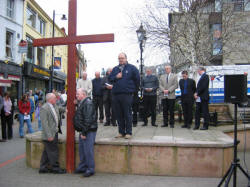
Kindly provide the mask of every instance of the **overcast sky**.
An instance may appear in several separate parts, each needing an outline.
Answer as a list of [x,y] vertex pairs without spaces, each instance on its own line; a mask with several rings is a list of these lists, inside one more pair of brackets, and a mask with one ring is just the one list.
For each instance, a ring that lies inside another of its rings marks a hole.
[[[128,57],[128,61],[138,67],[137,61],[140,57],[140,53],[139,46],[136,34],[136,31],[128,29],[131,25],[128,15],[137,11],[140,11],[144,5],[144,0],[78,0],[77,17],[77,35],[115,33],[115,43],[91,44],[85,44],[81,46],[85,54],[87,61],[87,72],[89,78],[94,78],[94,71],[101,71],[102,68],[112,67],[118,64],[117,55],[121,52],[125,52]],[[56,14],[68,14],[68,0],[36,0],[38,4],[42,7],[51,18],[54,10],[55,10]],[[159,64],[164,61],[161,57],[162,54],[156,54],[146,50],[144,54],[146,65]],[[68,21],[60,21],[60,15],[56,15],[56,24],[67,29]],[[140,23],[138,19],[138,29],[140,25]]]

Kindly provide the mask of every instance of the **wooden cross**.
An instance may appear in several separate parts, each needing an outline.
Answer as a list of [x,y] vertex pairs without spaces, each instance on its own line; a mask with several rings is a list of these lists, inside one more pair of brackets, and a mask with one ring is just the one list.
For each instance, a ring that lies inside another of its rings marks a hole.
[[75,131],[73,125],[73,117],[75,112],[75,108],[74,101],[76,94],[76,49],[75,45],[79,43],[93,43],[110,42],[114,42],[114,34],[108,34],[90,35],[76,36],[77,20],[77,0],[69,0],[68,19],[68,37],[61,37],[41,39],[37,39],[33,40],[33,46],[35,47],[39,46],[60,45],[68,45],[68,68],[67,81],[68,85],[67,100],[67,129],[66,152],[66,164],[67,172],[71,173],[75,170]]

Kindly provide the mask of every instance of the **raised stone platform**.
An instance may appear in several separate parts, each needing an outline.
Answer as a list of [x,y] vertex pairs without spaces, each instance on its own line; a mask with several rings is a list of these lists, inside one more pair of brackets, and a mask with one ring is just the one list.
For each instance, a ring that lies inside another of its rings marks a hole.
[[[250,148],[250,124],[238,124],[237,127],[237,131],[238,131],[237,135],[237,139],[241,142],[238,145],[238,150],[240,151],[244,151],[245,147],[249,152]],[[234,125],[229,125],[225,126],[221,126],[216,128],[216,129],[221,131],[233,138],[234,138]]]
[[[133,138],[129,140],[121,139],[115,139],[114,136],[117,135],[117,127],[104,127],[100,123],[96,139],[95,152],[96,172],[131,174],[154,175],[181,176],[190,177],[222,177],[230,165],[233,157],[233,139],[221,131],[213,129],[206,131],[195,131],[181,128],[178,124],[174,129],[168,128],[154,127],[148,126],[142,128],[140,123],[137,127],[133,128]],[[34,168],[38,168],[43,148],[40,131],[26,136],[26,153],[27,165]],[[66,153],[65,134],[59,136],[59,161],[61,166],[65,168],[66,162]],[[79,162],[78,147],[78,136],[76,133],[76,166]]]

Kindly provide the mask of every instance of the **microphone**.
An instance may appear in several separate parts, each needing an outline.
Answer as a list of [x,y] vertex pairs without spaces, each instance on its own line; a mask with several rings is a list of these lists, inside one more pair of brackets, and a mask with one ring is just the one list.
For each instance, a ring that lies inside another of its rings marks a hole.
[[121,65],[117,68],[119,68],[120,72],[122,72],[124,68],[124,65]]

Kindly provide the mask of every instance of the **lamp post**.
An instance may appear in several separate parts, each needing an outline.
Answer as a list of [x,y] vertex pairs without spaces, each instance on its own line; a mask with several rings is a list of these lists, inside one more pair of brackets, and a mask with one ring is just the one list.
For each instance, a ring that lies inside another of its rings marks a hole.
[[[54,66],[54,47],[52,44],[52,57],[51,61],[52,60],[51,64],[50,79],[50,87],[49,89],[51,93],[53,89],[53,82]],[[55,32],[55,17],[56,13],[55,15],[55,10],[53,10],[53,15],[52,30],[52,38],[54,38]],[[64,14],[62,14],[62,16],[61,20],[67,20],[66,15]]]
[[144,46],[145,48],[146,38],[147,40],[146,36],[146,32],[143,27],[142,25],[142,23],[137,31],[136,31],[138,39],[140,50],[140,97],[142,100],[143,96],[142,82],[143,74],[143,56],[142,58],[143,51]]

